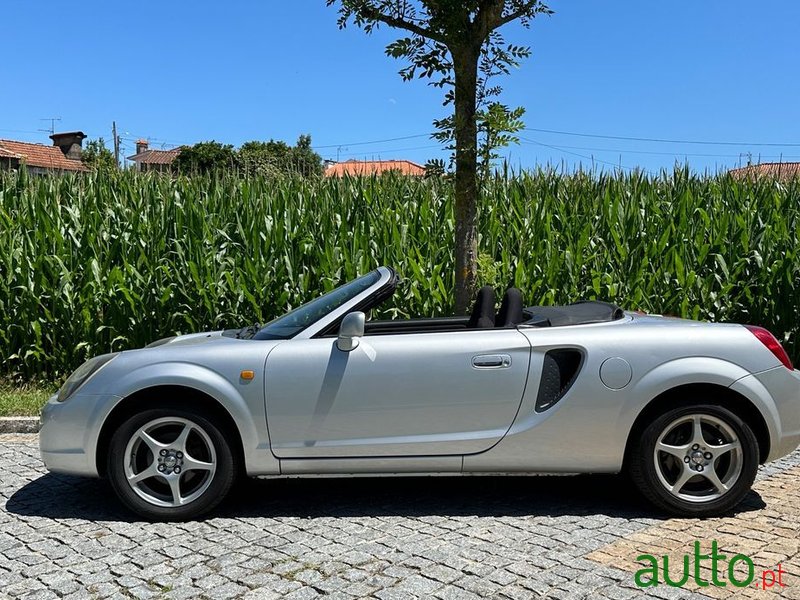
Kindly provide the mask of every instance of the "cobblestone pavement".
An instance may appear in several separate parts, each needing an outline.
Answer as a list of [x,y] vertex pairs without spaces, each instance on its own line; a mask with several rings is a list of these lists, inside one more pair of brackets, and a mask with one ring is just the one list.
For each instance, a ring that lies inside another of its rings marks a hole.
[[[635,559],[644,552],[657,557],[668,556],[673,567],[672,580],[680,580],[684,571],[682,564],[684,555],[693,554],[695,540],[700,542],[700,553],[709,555],[712,550],[712,541],[717,541],[717,552],[727,556],[727,560],[718,566],[716,576],[719,581],[729,578],[727,567],[732,557],[739,553],[747,555],[753,562],[754,581],[749,586],[738,588],[729,584],[724,587],[709,586],[703,589],[703,593],[714,598],[772,598],[776,596],[800,600],[800,580],[797,570],[800,565],[800,465],[787,468],[762,472],[762,477],[753,488],[767,505],[760,510],[739,513],[729,517],[700,520],[692,519],[669,519],[643,529],[588,554],[586,558],[608,565],[626,565],[634,571],[641,567]],[[746,581],[750,571],[745,562],[741,561],[734,565],[734,574],[738,581]],[[713,574],[709,559],[701,561],[700,574],[703,581],[711,581]],[[778,565],[787,573],[776,582]],[[699,589],[691,579],[687,588]],[[798,462],[796,453],[789,464]]]
[[[726,519],[690,520],[664,519],[650,510],[621,478],[608,476],[339,479],[252,481],[241,483],[234,496],[206,521],[180,524],[144,524],[119,507],[106,483],[45,473],[38,456],[36,436],[0,436],[0,598],[275,598],[400,598],[468,599],[479,597],[510,598],[709,598],[693,591],[665,586],[641,590],[633,582],[637,554],[690,553],[692,540],[719,539],[726,550],[758,554],[757,564],[771,566],[785,559],[784,589],[760,593],[766,597],[800,598],[798,546],[800,508],[800,452],[761,470],[758,484],[737,515]],[[702,588],[703,592],[722,598],[727,590]]]

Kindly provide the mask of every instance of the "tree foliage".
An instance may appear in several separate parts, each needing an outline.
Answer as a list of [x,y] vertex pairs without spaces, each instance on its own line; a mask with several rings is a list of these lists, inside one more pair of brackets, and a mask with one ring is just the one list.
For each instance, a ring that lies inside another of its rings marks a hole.
[[81,153],[81,161],[88,167],[95,170],[99,170],[116,169],[118,166],[113,153],[106,147],[104,139],[101,137],[97,139],[89,141]]
[[516,21],[527,27],[536,16],[552,12],[541,0],[326,0],[328,5],[338,4],[340,29],[352,23],[369,34],[382,25],[402,30],[406,35],[386,45],[386,55],[406,61],[399,73],[404,80],[425,79],[432,85],[444,89],[443,105],[453,105],[452,116],[433,123],[439,130],[434,136],[444,140],[452,140],[455,168],[455,216],[456,312],[465,312],[471,300],[477,279],[478,169],[478,140],[480,123],[487,134],[483,136],[483,160],[487,173],[495,147],[514,141],[513,135],[521,126],[522,109],[510,109],[492,99],[501,93],[501,88],[491,82],[495,76],[507,74],[531,53],[529,47],[507,44],[500,30],[504,25]]
[[291,146],[282,141],[271,140],[267,142],[259,141],[250,141],[245,143],[237,150],[231,145],[224,145],[215,141],[199,143],[182,149],[175,161],[176,170],[183,173],[207,173],[221,171],[237,171],[248,176],[260,176],[271,177],[285,175],[317,176],[323,173],[323,160],[311,147],[311,136],[301,134],[295,146]]
[[500,157],[498,150],[513,144],[519,144],[519,138],[515,134],[524,129],[522,118],[525,113],[524,107],[511,108],[498,102],[492,102],[483,110],[479,112],[478,126],[479,134],[479,172],[484,179],[490,175],[493,163]]
[[241,172],[248,175],[255,175],[272,176],[284,174],[299,175],[306,177],[322,175],[323,163],[321,156],[311,149],[311,136],[301,134],[295,146],[290,146],[282,141],[271,140],[267,142],[255,141],[248,142],[242,145],[237,153],[238,166]]
[[437,177],[444,177],[447,173],[447,167],[443,159],[431,159],[426,162],[424,166],[426,178]]
[[311,148],[311,135],[301,135],[292,151],[292,158],[294,167],[302,175],[307,176],[322,175],[324,169],[322,157]]
[[[478,174],[484,180],[490,175],[494,162],[500,157],[499,150],[513,144],[519,144],[519,137],[515,134],[523,130],[525,126],[522,118],[526,112],[523,106],[512,109],[502,103],[494,101],[487,104],[478,110],[476,114],[478,137]],[[433,134],[434,138],[445,144],[448,149],[454,150],[454,117],[451,115],[433,122],[438,131]]]
[[174,165],[177,171],[182,173],[203,174],[232,169],[236,166],[236,155],[232,145],[226,145],[212,140],[212,141],[201,142],[192,146],[183,147],[175,160]]

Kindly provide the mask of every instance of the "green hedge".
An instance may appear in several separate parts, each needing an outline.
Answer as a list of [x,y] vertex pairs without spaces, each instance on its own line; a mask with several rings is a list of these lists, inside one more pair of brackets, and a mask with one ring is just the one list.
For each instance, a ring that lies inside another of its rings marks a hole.
[[[391,176],[340,180],[273,180],[226,177],[172,178],[131,173],[38,177],[3,172],[0,176],[0,345],[3,375],[27,378],[62,377],[91,354],[140,346],[164,335],[263,322],[379,264],[393,265],[408,279],[385,314],[431,316],[452,311],[452,184],[447,180],[422,180]],[[727,176],[699,177],[680,170],[660,176],[565,174],[543,171],[494,180],[485,185],[481,216],[481,275],[483,282],[521,287],[528,304],[566,303],[581,298],[608,299],[629,308],[706,319],[760,323],[775,331],[795,359],[799,358],[797,315],[800,263],[798,255],[800,185],[735,180]]]

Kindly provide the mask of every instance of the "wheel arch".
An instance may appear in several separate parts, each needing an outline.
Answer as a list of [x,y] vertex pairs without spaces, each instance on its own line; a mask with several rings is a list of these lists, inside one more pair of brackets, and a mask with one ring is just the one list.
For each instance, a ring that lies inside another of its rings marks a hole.
[[126,419],[137,412],[166,405],[173,406],[177,404],[188,408],[200,407],[218,419],[215,423],[224,429],[223,433],[232,441],[231,446],[240,468],[244,471],[246,458],[242,434],[229,410],[216,398],[204,391],[182,384],[157,384],[142,388],[124,397],[117,403],[104,420],[98,435],[95,456],[95,461],[98,474],[104,478],[106,474],[106,459],[113,433]]
[[771,436],[767,422],[759,408],[746,396],[726,386],[715,383],[689,383],[675,386],[657,395],[641,409],[633,423],[626,441],[624,461],[627,465],[634,441],[641,435],[645,428],[654,418],[670,409],[703,403],[716,405],[729,409],[746,422],[752,429],[759,445],[759,461],[762,465],[766,461],[771,449]]

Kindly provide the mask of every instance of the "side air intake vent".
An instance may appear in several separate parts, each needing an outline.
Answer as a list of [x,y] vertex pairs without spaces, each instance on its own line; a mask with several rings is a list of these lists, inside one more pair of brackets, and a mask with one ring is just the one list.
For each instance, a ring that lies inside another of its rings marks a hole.
[[575,349],[557,349],[549,351],[545,354],[540,385],[535,407],[536,412],[542,412],[552,407],[564,396],[573,384],[579,372],[582,362],[582,353]]

